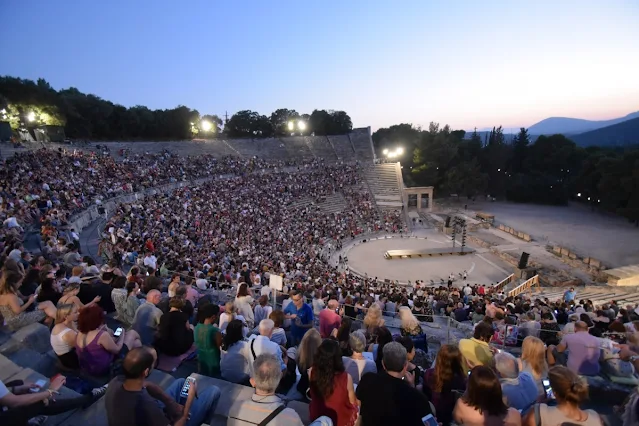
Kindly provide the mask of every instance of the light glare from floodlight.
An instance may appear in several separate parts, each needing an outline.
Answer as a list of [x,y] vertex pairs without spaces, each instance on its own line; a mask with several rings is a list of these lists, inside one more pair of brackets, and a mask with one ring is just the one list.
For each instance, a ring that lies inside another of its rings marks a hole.
[[581,197],[581,193],[580,192],[576,194],[578,195],[576,196]]
[[288,129],[289,131],[293,131],[295,126],[294,122],[293,121],[289,121],[288,124]]
[[388,155],[389,151],[388,149],[384,149],[383,152],[384,155]]
[[27,117],[28,121],[32,122],[34,121],[36,117],[34,112],[32,111],[28,113]]
[[298,120],[298,129],[301,131],[305,131],[306,129],[306,124],[305,122],[300,120],[299,122]]
[[404,151],[403,147],[398,147],[396,150],[396,154],[398,155],[402,155],[404,152]]
[[203,131],[207,132],[211,130],[212,128],[213,127],[211,122],[207,120],[203,120],[201,123],[201,127]]

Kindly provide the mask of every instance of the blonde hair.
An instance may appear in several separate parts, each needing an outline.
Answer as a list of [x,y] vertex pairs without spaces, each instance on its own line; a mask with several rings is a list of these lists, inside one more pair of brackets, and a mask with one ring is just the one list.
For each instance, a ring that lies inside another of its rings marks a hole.
[[399,315],[401,322],[401,328],[405,330],[412,330],[418,327],[421,328],[420,324],[416,317],[413,314],[409,308],[405,306],[401,306],[399,310]]
[[65,304],[59,304],[57,307],[55,322],[58,324],[63,323],[66,319],[73,311],[76,307],[76,305],[72,303],[67,303]]
[[381,309],[377,304],[373,304],[368,309],[363,322],[366,329],[382,326],[384,322]]
[[542,340],[533,336],[528,336],[523,340],[522,347],[522,351],[521,360],[527,362],[530,366],[534,374],[539,378],[547,374],[548,370],[548,366],[546,361],[545,354],[546,349]]
[[321,335],[317,329],[311,328],[304,335],[297,350],[296,361],[302,371],[311,367],[313,363],[314,356],[322,342]]
[[235,301],[227,301],[225,304],[225,308],[224,313],[225,313],[230,317],[228,320],[229,322],[235,319],[236,315],[236,308],[234,302]]

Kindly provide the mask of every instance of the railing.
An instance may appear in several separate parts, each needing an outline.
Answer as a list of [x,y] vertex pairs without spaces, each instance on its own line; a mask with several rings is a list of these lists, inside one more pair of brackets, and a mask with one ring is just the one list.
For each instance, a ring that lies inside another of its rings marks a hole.
[[514,280],[514,274],[511,274],[490,289],[493,293],[498,292],[503,288]]
[[539,275],[535,275],[510,291],[508,292],[507,297],[517,296],[518,295],[524,292],[536,285],[539,287]]

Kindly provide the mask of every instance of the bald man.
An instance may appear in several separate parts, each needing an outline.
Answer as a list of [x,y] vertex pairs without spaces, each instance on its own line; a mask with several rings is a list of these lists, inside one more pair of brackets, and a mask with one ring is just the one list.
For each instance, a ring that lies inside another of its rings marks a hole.
[[[567,368],[580,375],[593,376],[599,375],[600,370],[599,360],[601,353],[601,346],[600,339],[589,334],[587,323],[578,320],[575,324],[575,333],[564,336],[558,346],[549,346],[547,350],[548,362],[551,366],[557,363],[563,364],[565,358]],[[564,354],[566,351],[568,354],[566,359]]]
[[[110,382],[105,398],[105,404],[109,426],[136,426],[142,424],[150,426],[165,426],[169,425],[184,426],[197,426],[210,421],[221,395],[220,389],[215,386],[208,386],[204,389],[197,389],[197,381],[192,383],[186,398],[180,395],[186,379],[177,379],[167,388],[166,392],[159,386],[147,380],[157,359],[157,354],[154,349],[146,347],[131,349],[125,357],[122,364],[123,376],[118,376]],[[165,407],[164,411],[158,401]]]
[[157,290],[153,289],[148,292],[145,303],[144,303],[137,309],[133,321],[132,328],[139,333],[142,345],[150,346],[153,344],[163,312],[156,305],[161,301],[161,293]]
[[328,338],[333,330],[339,328],[341,324],[341,317],[338,312],[339,308],[339,302],[333,299],[329,301],[325,309],[322,310],[319,315],[319,326],[320,334],[322,338]]

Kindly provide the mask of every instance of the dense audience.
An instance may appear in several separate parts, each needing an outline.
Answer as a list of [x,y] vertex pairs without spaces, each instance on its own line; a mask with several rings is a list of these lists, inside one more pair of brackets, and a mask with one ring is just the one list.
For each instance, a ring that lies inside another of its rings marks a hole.
[[[286,398],[309,402],[306,415],[317,425],[422,425],[429,416],[442,425],[510,425],[602,424],[597,412],[579,409],[589,392],[582,375],[634,376],[639,363],[639,307],[620,307],[613,301],[597,307],[570,288],[558,302],[521,295],[513,298],[483,285],[468,283],[464,272],[462,286],[440,285],[419,280],[406,286],[348,272],[347,261],[338,252],[349,239],[378,232],[405,233],[401,212],[379,212],[362,183],[359,165],[326,165],[319,162],[268,164],[258,159],[187,159],[168,154],[131,156],[122,162],[80,153],[43,151],[9,160],[0,174],[2,212],[0,310],[8,332],[41,322],[51,327],[50,341],[61,367],[87,376],[111,379],[109,387],[90,390],[82,398],[47,402],[64,382],[52,381],[48,391],[26,398],[24,385],[0,386],[0,419],[22,424],[39,416],[57,413],[46,407],[58,405],[58,413],[89,403],[104,394],[109,425],[196,425],[210,422],[221,395],[219,387],[198,385],[198,380],[177,379],[166,391],[146,379],[162,363],[195,359],[200,374],[256,388],[251,399],[235,399],[228,414],[228,424],[302,425],[300,413],[286,406]],[[66,226],[72,214],[120,194],[166,183],[218,175],[229,175],[117,207],[104,229],[103,266],[80,254],[78,234]],[[468,336],[456,343],[433,342],[432,324],[471,330]],[[339,213],[326,214],[317,204],[336,191],[343,193],[347,208]],[[35,229],[39,239],[41,256],[33,256],[23,247],[25,237]],[[281,291],[274,292],[268,285],[278,275],[282,281]],[[116,329],[106,326],[112,316]],[[38,407],[26,413],[21,407]]]

